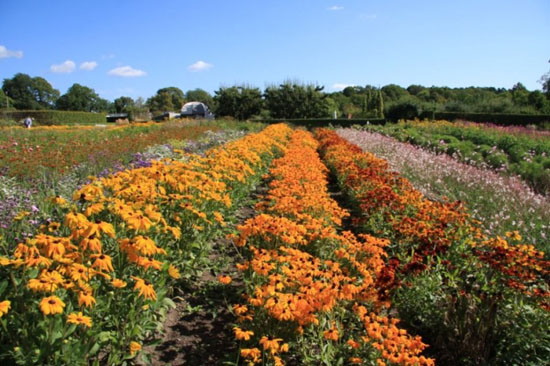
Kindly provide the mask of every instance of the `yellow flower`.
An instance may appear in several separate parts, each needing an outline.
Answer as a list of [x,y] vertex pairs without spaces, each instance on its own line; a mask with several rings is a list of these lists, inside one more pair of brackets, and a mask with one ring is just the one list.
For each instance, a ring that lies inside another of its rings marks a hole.
[[141,344],[133,341],[130,344],[130,354],[133,355],[137,352],[141,350]]
[[96,254],[91,256],[91,257],[95,259],[95,261],[92,266],[92,267],[109,272],[114,270],[114,269],[111,262],[111,257],[107,255],[101,254]]
[[152,284],[147,283],[146,281],[138,277],[132,276],[132,277],[136,282],[134,288],[134,290],[139,290],[139,295],[144,297],[145,299],[149,299],[156,300],[156,293]]
[[9,300],[5,300],[5,301],[0,302],[0,318],[5,314],[7,313],[11,306],[11,302]]
[[179,271],[176,267],[171,264],[170,265],[168,269],[168,272],[171,278],[172,277],[174,279],[178,279],[181,277]]
[[113,279],[111,282],[112,285],[116,288],[123,288],[127,286],[127,283],[119,279]]
[[70,323],[79,325],[81,324],[86,326],[91,329],[92,323],[91,317],[85,316],[84,316],[82,312],[77,312],[79,313],[72,313],[68,315],[68,317],[67,322]]
[[40,303],[40,308],[44,315],[55,314],[59,314],[63,312],[63,308],[65,307],[65,303],[60,299],[56,296],[51,296],[49,297],[43,298]]
[[238,327],[234,327],[235,338],[238,340],[250,340],[250,337],[255,334],[254,333],[253,331],[244,331],[240,328]]
[[84,291],[84,290],[79,292],[78,304],[81,306],[83,305],[87,307],[92,307],[96,302],[95,298],[92,296],[92,292],[90,291]]
[[25,217],[31,214],[27,211],[22,211],[18,213],[19,214],[12,219],[15,221],[19,221],[23,219]]

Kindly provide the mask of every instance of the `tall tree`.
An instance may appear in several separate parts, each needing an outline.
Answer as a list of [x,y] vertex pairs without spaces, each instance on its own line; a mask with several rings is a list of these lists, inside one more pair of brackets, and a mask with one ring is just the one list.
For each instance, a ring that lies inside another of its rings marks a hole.
[[287,82],[278,86],[271,86],[266,89],[264,95],[267,108],[274,118],[304,118],[329,117],[328,103],[325,99],[326,95],[322,93],[323,87],[315,85],[303,85],[296,82]]
[[183,105],[185,100],[184,94],[182,90],[176,87],[166,87],[158,90],[156,94],[148,99],[146,103],[150,110],[156,112],[179,111]]
[[19,73],[10,79],[4,79],[2,87],[3,92],[12,100],[15,108],[20,109],[49,109],[54,107],[56,101],[59,96],[59,91],[53,88],[44,78],[40,77],[31,78],[29,75],[23,73]]
[[98,94],[91,88],[75,83],[69,88],[67,92],[58,99],[56,103],[57,108],[61,110],[81,111],[94,112],[99,112],[108,111],[110,103],[107,100],[100,98]]
[[263,103],[261,91],[257,88],[246,86],[235,86],[231,87],[223,87],[216,91],[215,92],[214,101],[216,105],[215,113],[219,116],[230,116],[240,120],[245,120],[260,113]]
[[114,100],[114,108],[116,113],[130,113],[133,107],[134,109],[135,104],[134,100],[130,97],[122,96]]

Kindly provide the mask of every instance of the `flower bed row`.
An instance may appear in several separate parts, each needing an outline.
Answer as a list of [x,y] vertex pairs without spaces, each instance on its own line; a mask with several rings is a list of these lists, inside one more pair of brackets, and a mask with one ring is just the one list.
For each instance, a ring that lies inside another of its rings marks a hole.
[[247,365],[262,364],[281,365],[290,360],[305,365],[363,364],[368,365],[432,365],[434,361],[421,355],[426,346],[419,337],[413,337],[397,325],[398,320],[387,316],[388,302],[378,296],[376,286],[382,274],[387,241],[367,235],[356,237],[350,232],[339,232],[338,228],[348,213],[331,198],[327,189],[327,169],[316,154],[317,143],[308,132],[296,131],[292,136],[284,156],[274,161],[270,173],[271,182],[265,200],[257,205],[258,215],[238,227],[239,233],[232,238],[248,260],[236,266],[244,273],[246,303],[233,305],[240,324],[234,328],[236,338],[240,343],[240,356]]
[[75,192],[72,204],[59,197],[54,199],[55,209],[64,222],[52,222],[42,228],[42,232],[18,245],[12,256],[0,258],[0,319],[3,329],[0,333],[0,357],[22,364],[81,364],[96,363],[119,364],[135,356],[143,340],[160,325],[163,312],[172,304],[168,296],[177,278],[192,278],[206,260],[209,240],[223,232],[224,219],[258,182],[276,152],[281,150],[291,130],[285,125],[273,125],[263,131],[208,151],[204,157],[181,152],[181,159],[153,161],[151,166],[124,171],[91,182]]
[[389,259],[383,272],[385,280],[378,289],[380,296],[390,297],[409,327],[417,330],[435,349],[440,359],[451,360],[455,363],[496,364],[519,361],[523,364],[538,364],[549,357],[547,328],[550,323],[550,291],[549,287],[550,263],[533,246],[522,244],[519,234],[511,232],[505,237],[490,238],[483,235],[479,223],[471,219],[459,202],[440,202],[427,200],[406,180],[390,170],[386,161],[382,160],[339,137],[334,131],[320,130],[316,133],[325,160],[332,170],[351,201],[351,205],[357,210],[354,221],[361,231],[389,239],[392,243],[387,249]]

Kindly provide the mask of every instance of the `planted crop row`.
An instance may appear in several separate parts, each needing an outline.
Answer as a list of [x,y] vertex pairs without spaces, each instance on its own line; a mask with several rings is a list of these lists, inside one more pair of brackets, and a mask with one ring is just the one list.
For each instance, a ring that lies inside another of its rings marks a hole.
[[239,323],[234,329],[236,338],[240,343],[240,358],[247,364],[282,365],[289,361],[304,365],[433,365],[433,360],[420,355],[426,346],[419,337],[411,336],[405,329],[398,327],[398,320],[388,315],[389,302],[377,292],[378,283],[383,280],[385,249],[389,242],[367,235],[362,235],[358,238],[348,231],[338,232],[342,221],[349,214],[331,198],[327,188],[327,169],[316,154],[317,143],[308,132],[297,131],[293,134],[283,157],[274,161],[270,173],[269,190],[265,198],[257,207],[259,214],[238,227],[239,233],[232,238],[248,260],[236,266],[244,273],[246,302],[233,307]]
[[521,176],[532,187],[538,192],[546,194],[550,191],[550,138],[545,131],[534,131],[525,129],[518,133],[517,129],[493,128],[471,123],[467,124],[452,123],[444,121],[428,122],[409,122],[383,126],[369,126],[369,129],[387,134],[401,141],[405,141],[441,153],[446,153],[471,164],[484,166]]
[[59,197],[55,198],[57,217],[63,217],[63,222],[53,221],[42,227],[42,232],[18,244],[11,255],[0,258],[0,320],[3,329],[0,333],[0,358],[20,364],[120,364],[136,356],[144,341],[161,323],[163,314],[171,303],[169,299],[172,286],[180,278],[191,278],[205,263],[210,239],[221,234],[227,217],[260,178],[276,151],[280,151],[291,129],[282,125],[273,125],[260,132],[208,151],[204,157],[182,153],[181,159],[153,161],[151,166],[124,171],[91,182],[75,192],[72,204]]
[[323,157],[333,171],[355,210],[354,221],[360,231],[388,239],[392,242],[386,249],[389,257],[384,270],[384,282],[377,288],[391,299],[408,328],[416,330],[431,346],[429,352],[441,362],[454,364],[497,365],[541,365],[549,359],[550,337],[547,332],[550,321],[550,262],[544,258],[544,254],[521,242],[522,238],[517,232],[510,232],[504,237],[488,237],[483,234],[478,222],[470,218],[459,202],[440,202],[428,200],[412,187],[408,181],[389,169],[387,162],[363,151],[339,136],[334,131],[319,130],[316,136],[320,140]]

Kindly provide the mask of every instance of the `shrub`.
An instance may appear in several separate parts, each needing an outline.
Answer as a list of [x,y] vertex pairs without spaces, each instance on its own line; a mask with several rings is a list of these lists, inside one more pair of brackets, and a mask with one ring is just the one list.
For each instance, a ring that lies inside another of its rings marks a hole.
[[28,117],[34,118],[36,125],[59,125],[82,124],[98,124],[106,122],[106,114],[102,113],[97,113],[74,111],[35,110],[20,110],[16,111],[4,111],[0,112],[0,119],[10,119],[18,121]]

